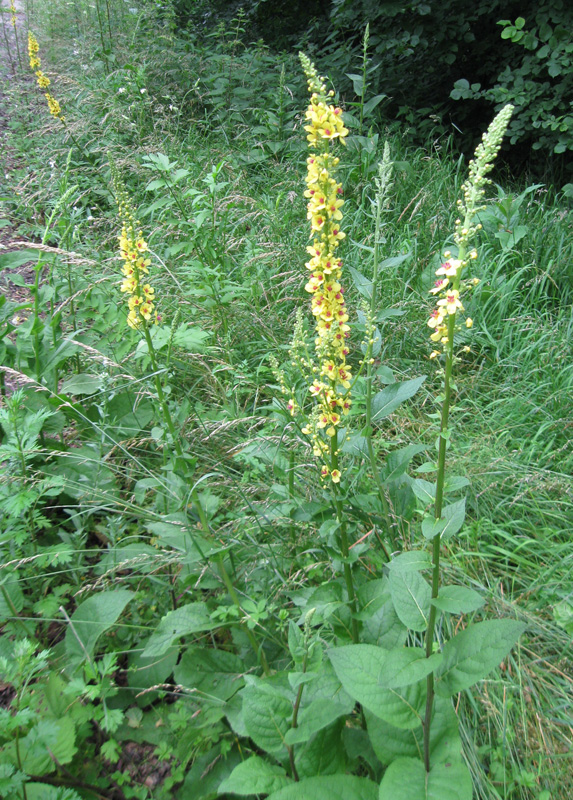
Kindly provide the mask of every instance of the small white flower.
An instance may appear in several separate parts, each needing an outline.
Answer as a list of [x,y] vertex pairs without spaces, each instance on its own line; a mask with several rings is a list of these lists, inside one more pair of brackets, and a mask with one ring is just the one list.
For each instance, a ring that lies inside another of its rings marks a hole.
[[141,95],[146,94],[147,90],[145,88],[141,88],[140,91]]
[[125,87],[120,87],[117,93],[119,94],[123,94],[127,91]]

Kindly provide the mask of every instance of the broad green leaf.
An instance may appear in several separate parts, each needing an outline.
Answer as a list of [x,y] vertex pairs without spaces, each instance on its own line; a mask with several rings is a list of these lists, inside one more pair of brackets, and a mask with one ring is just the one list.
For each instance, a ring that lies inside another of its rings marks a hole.
[[0,270],[5,269],[15,269],[29,262],[37,262],[38,260],[39,251],[32,249],[26,249],[24,250],[13,251],[0,255]]
[[[357,701],[377,716],[400,728],[413,728],[421,724],[421,719],[425,697],[425,682],[418,682],[403,689],[385,688],[385,681],[383,672],[389,653],[401,653],[404,648],[394,651],[386,651],[381,648],[368,645],[350,645],[345,647],[333,649],[327,653],[345,690]],[[402,656],[406,663],[418,660],[418,654]],[[419,670],[424,671],[425,667],[422,663]]]
[[163,655],[176,640],[189,634],[209,630],[217,626],[211,620],[205,603],[191,603],[169,612],[162,618],[143,651],[143,657],[148,658]]
[[292,780],[286,775],[285,770],[281,767],[273,765],[259,756],[252,756],[236,766],[232,773],[218,786],[218,795],[226,792],[237,795],[269,794],[290,784]]
[[404,448],[389,454],[386,460],[386,465],[380,476],[384,482],[388,482],[396,480],[405,473],[413,457],[426,449],[424,445],[409,445]]
[[[168,677],[172,674],[179,655],[179,648],[171,647],[161,656],[144,657],[142,652],[132,652],[129,657],[129,669],[127,673],[128,686],[138,693],[165,682]],[[136,701],[140,707],[145,707],[158,698],[157,691],[148,691],[137,697]]]
[[349,267],[349,270],[352,276],[354,286],[358,292],[368,300],[370,300],[372,295],[372,281],[365,276],[353,267]]
[[299,715],[297,728],[291,728],[285,736],[285,740],[288,745],[293,745],[308,741],[315,732],[327,727],[340,717],[344,716],[352,711],[353,701],[350,708],[345,708],[343,705],[334,703],[329,698],[319,698],[310,703]]
[[466,500],[465,497],[460,500],[443,508],[441,518],[437,519],[430,517],[426,517],[422,522],[422,533],[426,539],[431,539],[439,535],[444,541],[459,532],[465,520],[465,506]]
[[174,673],[175,681],[182,686],[193,689],[207,697],[214,697],[225,701],[243,687],[244,681],[242,676],[246,669],[241,659],[236,655],[226,651],[203,648],[192,646],[185,651]]
[[345,721],[341,719],[331,725],[322,729],[312,736],[310,740],[297,746],[295,752],[295,761],[298,774],[301,779],[322,775],[329,775],[345,771],[347,761],[342,739],[342,732]]
[[439,596],[431,601],[439,610],[451,613],[471,613],[484,605],[485,600],[475,591],[466,587],[453,585],[440,588],[439,592]]
[[271,686],[259,685],[246,686],[242,692],[243,700],[243,718],[248,735],[258,747],[272,755],[278,757],[286,755],[284,740],[286,733],[290,728],[293,710],[292,703]]
[[489,674],[507,655],[526,627],[523,623],[513,620],[502,619],[500,620],[490,620],[471,625],[448,641],[443,648],[444,660],[436,672],[436,693],[446,697],[469,688]]
[[381,101],[388,97],[386,94],[380,94],[373,97],[365,103],[363,109],[363,113],[364,117],[368,116],[377,106]]
[[432,503],[434,504],[436,488],[436,484],[422,479],[416,479],[411,482],[412,489],[416,497],[425,505]]
[[460,762],[451,761],[445,764],[438,764],[432,767],[427,777],[423,761],[412,758],[399,758],[387,768],[380,786],[379,800],[472,800],[473,787],[470,773],[466,766]]
[[31,775],[44,775],[56,771],[57,766],[56,761],[64,765],[70,763],[77,750],[75,743],[75,725],[69,717],[57,720],[53,719],[40,720],[25,736],[19,739],[18,753],[15,742],[11,742],[3,748],[3,757],[17,767],[20,760],[22,770]]
[[419,389],[427,377],[425,375],[417,378],[389,385],[372,397],[372,421],[379,421],[390,415],[393,412],[405,401],[412,397]]
[[403,572],[419,572],[425,569],[430,569],[432,565],[431,557],[427,551],[413,550],[404,552],[392,559],[388,565],[390,571]]
[[[388,765],[401,756],[423,759],[423,727],[408,730],[396,728],[366,710],[365,714],[370,741],[376,755],[384,765]],[[430,751],[432,764],[443,763],[450,760],[459,760],[462,748],[457,717],[450,699],[435,697],[431,728]]]
[[431,592],[429,584],[418,572],[397,570],[390,570],[389,583],[391,596],[397,615],[406,627],[415,631],[424,631],[427,627],[430,608]]
[[[327,653],[340,680],[348,693],[368,708],[376,701],[376,695],[379,689],[394,689],[404,687],[420,681],[437,668],[443,657],[439,652],[426,659],[424,649],[417,647],[401,647],[391,650],[364,644],[345,646],[333,649]],[[357,697],[357,692],[361,693],[361,698]]]
[[242,751],[235,747],[223,756],[221,752],[221,742],[207,752],[194,758],[193,765],[186,775],[184,783],[177,791],[177,800],[216,800],[218,793],[218,788],[222,781],[227,778],[244,758]]
[[332,775],[307,778],[270,795],[266,800],[378,800],[378,786],[368,779],[342,774]]
[[101,390],[103,384],[101,376],[94,375],[83,373],[78,374],[74,374],[65,380],[62,384],[60,394],[77,396],[93,394]]
[[65,635],[65,644],[67,653],[73,662],[77,663],[92,657],[98,639],[106,631],[113,626],[133,596],[131,591],[122,589],[113,591],[107,591],[92,596],[80,604],[72,616]]

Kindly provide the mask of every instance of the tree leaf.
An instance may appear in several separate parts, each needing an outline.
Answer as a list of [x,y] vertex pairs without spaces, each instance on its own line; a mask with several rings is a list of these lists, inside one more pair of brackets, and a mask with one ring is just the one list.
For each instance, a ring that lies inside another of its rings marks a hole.
[[478,592],[466,587],[453,585],[440,588],[439,592],[439,596],[431,601],[439,610],[451,613],[471,613],[484,605],[485,601]]
[[466,766],[460,762],[450,762],[433,766],[427,777],[423,762],[413,758],[399,758],[387,768],[380,786],[379,800],[472,800],[472,782],[470,773]]
[[444,541],[457,533],[463,525],[465,518],[465,506],[466,500],[465,497],[460,500],[443,508],[442,515],[439,520],[428,516],[422,522],[422,533],[426,539],[431,539],[439,535]]
[[191,603],[167,613],[161,620],[157,628],[148,641],[142,655],[146,658],[163,655],[176,640],[186,635],[211,629],[216,626],[211,620],[205,603]]
[[436,672],[436,692],[442,696],[449,696],[472,686],[491,672],[507,655],[526,627],[523,623],[514,620],[503,619],[499,620],[490,620],[471,625],[444,644],[443,652],[444,660]]
[[229,793],[239,795],[269,794],[282,788],[293,782],[281,767],[273,765],[258,756],[252,756],[236,766],[232,773],[218,786],[218,794]]
[[419,389],[427,376],[424,375],[417,378],[389,385],[372,397],[372,421],[379,421],[388,416],[394,411],[405,401],[412,397]]
[[120,589],[121,590],[107,591],[94,595],[81,603],[73,614],[65,635],[65,644],[67,653],[71,660],[77,664],[88,658],[92,657],[97,641],[102,634],[114,625],[133,595],[131,591]]
[[429,584],[418,572],[398,570],[390,570],[389,581],[389,586],[392,599],[397,615],[406,627],[415,631],[423,631],[427,628],[431,597],[431,590]]
[[368,779],[342,774],[308,778],[284,788],[270,795],[266,800],[378,800],[378,786]]

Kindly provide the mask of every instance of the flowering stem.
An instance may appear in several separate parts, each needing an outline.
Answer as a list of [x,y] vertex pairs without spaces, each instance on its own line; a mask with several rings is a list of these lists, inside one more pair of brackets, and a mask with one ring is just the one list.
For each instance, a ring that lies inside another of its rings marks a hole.
[[[333,484],[333,495],[337,521],[339,525],[341,551],[344,567],[344,576],[347,590],[349,607],[352,618],[351,628],[352,638],[355,644],[359,642],[359,637],[358,624],[356,618],[357,609],[356,602],[356,596],[354,587],[351,567],[348,560],[349,556],[349,546],[343,504],[339,494],[339,488],[337,484]],[[331,439],[331,460],[332,470],[338,470],[339,465],[338,460],[337,437],[333,436]]]
[[[447,436],[451,403],[451,381],[454,358],[454,336],[456,324],[456,313],[448,315],[447,323],[447,336],[448,340],[445,351],[444,389],[439,438],[436,489],[434,507],[434,519],[439,520],[442,516],[447,444],[448,440]],[[423,727],[424,753],[424,762],[426,771],[430,772],[430,742],[431,720],[434,697],[434,675],[431,671],[427,677],[427,692],[425,713]],[[439,593],[440,571],[440,548],[441,534],[437,534],[432,541],[432,599],[436,599]],[[437,612],[437,607],[431,603],[426,634],[426,657],[429,658],[433,653],[434,636]],[[453,288],[458,290],[462,271],[458,270],[453,283]],[[466,257],[466,248],[462,243],[459,248],[459,259],[463,262]],[[468,226],[470,222],[469,214],[464,223],[464,227]]]

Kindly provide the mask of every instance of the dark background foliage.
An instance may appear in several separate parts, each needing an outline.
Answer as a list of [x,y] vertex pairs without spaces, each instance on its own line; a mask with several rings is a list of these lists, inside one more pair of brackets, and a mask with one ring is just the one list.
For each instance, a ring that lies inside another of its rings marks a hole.
[[348,74],[359,71],[364,29],[369,22],[369,94],[386,93],[390,99],[379,107],[380,122],[387,125],[400,120],[416,144],[451,134],[456,148],[466,153],[474,148],[478,134],[501,106],[510,101],[516,106],[504,157],[514,173],[524,172],[527,178],[564,183],[572,179],[573,125],[573,4],[559,0],[487,0],[480,3],[468,0],[267,0],[176,0],[180,24],[199,23],[206,32],[229,22],[242,8],[245,41],[263,40],[272,50],[309,49],[317,63],[330,74],[346,101],[356,100]]

